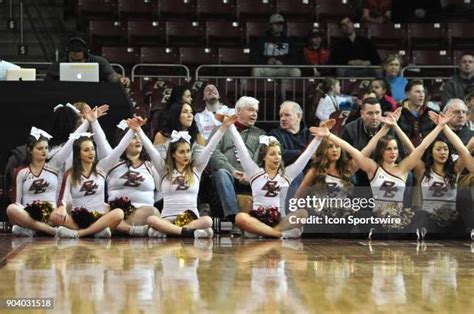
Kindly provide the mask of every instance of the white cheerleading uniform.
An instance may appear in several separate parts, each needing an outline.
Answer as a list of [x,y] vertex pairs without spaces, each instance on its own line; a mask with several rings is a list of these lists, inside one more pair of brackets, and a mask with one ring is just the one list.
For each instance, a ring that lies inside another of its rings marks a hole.
[[452,187],[446,184],[444,177],[440,175],[433,171],[430,171],[431,179],[424,175],[421,183],[422,197],[422,210],[429,213],[433,214],[438,209],[443,208],[452,212],[456,212],[456,199],[457,191],[456,186]]
[[371,179],[370,184],[375,202],[375,206],[374,210],[386,204],[398,204],[399,206],[403,206],[403,201],[404,193],[406,186],[406,182],[401,178],[391,174],[384,169],[380,166],[379,166],[373,178]]
[[305,150],[294,163],[285,168],[285,174],[278,173],[274,178],[269,177],[263,168],[261,168],[252,160],[242,139],[234,125],[230,125],[230,130],[243,168],[245,172],[250,178],[253,200],[253,209],[257,209],[261,206],[266,207],[272,206],[278,208],[282,216],[285,216],[285,211],[281,206],[281,200],[285,201],[288,188],[291,183],[303,170],[320,143],[320,139],[314,138]]
[[[325,174],[325,184],[323,188],[318,190],[317,197],[324,198],[329,200],[334,199],[341,199],[343,200],[349,198],[350,192],[348,188],[344,184],[342,178],[338,177],[329,174]],[[318,211],[322,210],[318,201],[316,209],[314,210]]]
[[199,190],[199,183],[203,172],[212,154],[222,137],[224,133],[220,131],[216,132],[217,136],[213,136],[209,142],[201,152],[199,156],[193,161],[194,165],[193,171],[194,175],[193,182],[191,186],[186,183],[183,175],[174,168],[171,179],[167,176],[164,156],[159,153],[153,146],[149,138],[141,131],[137,133],[157,170],[161,179],[158,188],[162,193],[164,202],[161,217],[165,219],[174,220],[181,213],[187,210],[191,210],[199,218],[199,213],[197,209],[197,198]]
[[101,159],[96,167],[97,173],[91,173],[88,177],[81,175],[79,184],[73,185],[71,179],[71,172],[67,173],[63,181],[59,198],[62,205],[71,204],[71,209],[82,207],[90,211],[97,211],[103,214],[107,213],[108,207],[104,202],[105,198],[105,175],[118,161],[121,155],[132,139],[134,135],[134,130],[129,130],[118,145],[107,158]]
[[109,202],[121,197],[127,197],[131,202],[133,206],[137,208],[143,206],[153,206],[155,201],[154,198],[154,194],[157,183],[159,183],[159,177],[157,172],[153,165],[149,161],[142,162],[139,166],[135,167],[131,165],[128,167],[125,161],[121,161],[109,171],[106,179],[107,185],[108,198]]

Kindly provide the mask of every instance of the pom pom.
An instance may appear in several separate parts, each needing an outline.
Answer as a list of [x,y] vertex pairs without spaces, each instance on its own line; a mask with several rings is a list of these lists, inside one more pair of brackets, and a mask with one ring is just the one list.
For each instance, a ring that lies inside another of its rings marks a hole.
[[46,201],[35,201],[31,204],[26,204],[28,205],[24,208],[26,212],[27,211],[31,218],[44,223],[47,223],[51,214],[54,209],[50,203]]
[[267,207],[266,207],[261,206],[256,209],[254,209],[249,212],[250,216],[251,216],[268,225],[272,227],[277,226],[281,219],[281,214],[278,208],[273,206]]
[[197,219],[198,218],[194,212],[190,210],[187,210],[177,215],[175,222],[175,225],[181,227],[182,227]]
[[71,215],[73,219],[79,227],[80,229],[84,229],[90,226],[91,225],[101,217],[104,215],[97,211],[89,211],[86,209],[82,207],[76,207],[78,208],[74,208],[71,212]]
[[458,217],[458,213],[455,208],[451,207],[453,206],[448,206],[444,205],[446,206],[442,206],[434,208],[433,213],[429,214],[430,219],[434,220],[438,226],[442,227],[446,227],[453,223]]
[[115,198],[115,200],[109,202],[110,208],[110,209],[114,209],[119,208],[123,210],[124,214],[124,220],[126,220],[136,209],[132,204],[129,198],[127,197],[118,197],[120,198]]
[[388,231],[393,230],[398,230],[402,229],[406,227],[411,223],[413,218],[415,215],[414,211],[410,208],[403,207],[403,205],[395,203],[381,203],[383,204],[374,211],[375,217],[386,218],[400,218],[400,224],[385,224],[381,225]]

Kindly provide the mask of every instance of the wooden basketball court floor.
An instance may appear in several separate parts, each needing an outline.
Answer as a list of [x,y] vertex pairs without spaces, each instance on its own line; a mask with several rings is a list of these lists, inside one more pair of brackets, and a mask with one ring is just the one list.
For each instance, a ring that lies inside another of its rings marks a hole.
[[[410,313],[429,312],[452,313],[472,313],[474,306],[474,243],[469,241],[382,241],[311,239],[289,240],[266,240],[220,237],[209,240],[149,239],[128,239],[124,238],[71,240],[44,238],[15,238],[9,235],[0,235],[0,287],[1,313],[373,313]],[[53,309],[25,310],[5,308],[6,299],[27,298],[53,298]]]

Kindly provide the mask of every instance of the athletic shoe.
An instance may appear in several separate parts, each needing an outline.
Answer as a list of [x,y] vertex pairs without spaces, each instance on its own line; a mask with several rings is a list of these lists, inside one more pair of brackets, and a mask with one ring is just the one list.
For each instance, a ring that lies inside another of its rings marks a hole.
[[57,232],[57,237],[62,238],[79,238],[79,236],[78,231],[74,230],[72,230],[63,226],[59,226]]
[[16,236],[30,237],[34,237],[36,234],[34,231],[28,228],[22,227],[18,225],[13,225],[12,230],[12,234]]
[[295,228],[287,230],[281,232],[281,239],[295,239],[300,238],[303,232],[303,228],[301,227],[297,228]]
[[109,227],[106,228],[94,234],[94,237],[97,238],[111,238],[111,231]]
[[151,227],[149,228],[148,229],[148,237],[153,238],[166,238],[166,234],[163,233]]
[[137,226],[133,225],[130,229],[129,231],[129,235],[131,236],[138,237],[143,237],[147,236],[148,230],[148,225]]
[[244,233],[243,233],[246,238],[259,238],[259,235],[253,233],[247,232],[249,231],[244,231]]
[[235,223],[232,225],[232,229],[230,231],[231,236],[238,237],[242,236],[242,232],[240,228]]
[[212,228],[207,228],[205,229],[198,229],[194,231],[194,237],[195,239],[204,238],[212,238],[214,234]]

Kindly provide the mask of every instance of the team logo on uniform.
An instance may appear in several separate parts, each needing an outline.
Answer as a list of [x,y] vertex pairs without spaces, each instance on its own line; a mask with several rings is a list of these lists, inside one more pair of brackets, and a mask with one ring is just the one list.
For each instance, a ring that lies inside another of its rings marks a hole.
[[430,186],[429,191],[433,191],[433,196],[438,197],[443,197],[447,192],[448,190],[447,185],[441,182],[435,182]]
[[327,193],[327,197],[336,197],[340,191],[340,189],[337,184],[338,183],[331,182],[329,183],[327,183],[327,189],[326,187]]
[[137,187],[141,185],[141,183],[145,180],[141,174],[139,172],[130,170],[124,174],[120,177],[120,179],[124,179],[126,180],[123,186]]
[[176,191],[181,190],[185,190],[189,189],[189,187],[186,183],[185,181],[185,177],[183,176],[178,176],[173,180],[172,184],[177,185]]
[[98,186],[95,182],[94,180],[89,180],[84,182],[81,187],[80,192],[85,192],[84,196],[92,195],[96,193],[97,191]]
[[280,186],[279,186],[277,181],[274,181],[268,180],[264,186],[263,185],[262,190],[266,190],[268,192],[264,195],[267,197],[274,197],[278,196],[280,190]]
[[385,192],[383,196],[389,198],[393,198],[398,190],[399,189],[395,186],[395,182],[389,181],[384,181],[380,188],[380,190],[385,191]]
[[44,193],[49,185],[49,183],[43,179],[38,179],[33,181],[29,189],[29,191],[34,191],[34,194],[37,194]]

